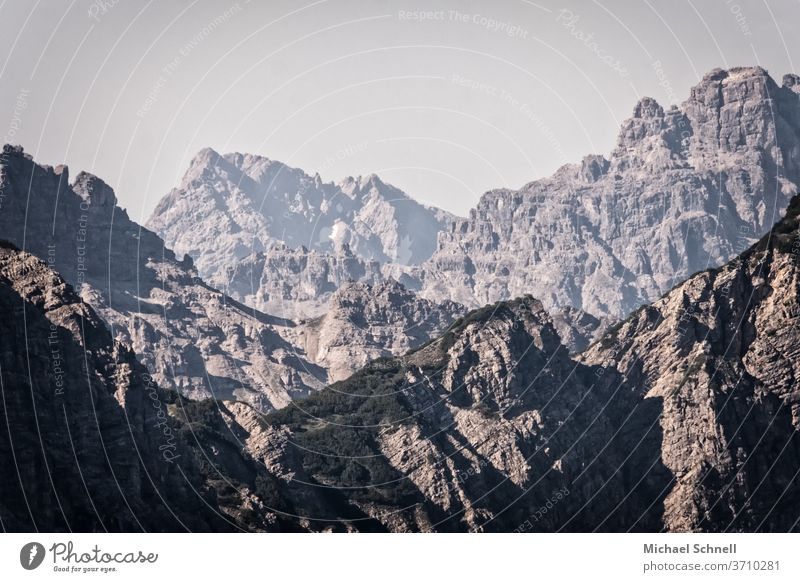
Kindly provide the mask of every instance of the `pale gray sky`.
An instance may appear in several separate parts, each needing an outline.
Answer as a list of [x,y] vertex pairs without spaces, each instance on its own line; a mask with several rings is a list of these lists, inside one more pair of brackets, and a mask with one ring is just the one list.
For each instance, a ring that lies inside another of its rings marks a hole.
[[777,79],[794,70],[800,40],[794,32],[800,11],[798,1],[676,0],[549,2],[545,0],[465,1],[457,2],[316,0],[252,2],[188,0],[166,2],[122,0],[27,1],[8,0],[0,4],[0,139],[21,144],[41,163],[67,163],[72,171],[89,170],[109,182],[134,220],[144,221],[160,197],[177,183],[191,157],[202,147],[260,154],[336,181],[347,175],[375,173],[422,201],[464,215],[486,189],[503,186],[518,187],[588,153],[606,153],[613,147],[618,127],[641,95],[653,96],[664,105],[682,101],[703,74],[714,67],[761,64]]

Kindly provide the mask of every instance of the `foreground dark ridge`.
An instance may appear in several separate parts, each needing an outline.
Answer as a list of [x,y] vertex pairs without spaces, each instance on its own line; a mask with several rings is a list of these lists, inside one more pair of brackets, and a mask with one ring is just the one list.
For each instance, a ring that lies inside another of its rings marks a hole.
[[[570,358],[542,305],[530,296],[470,312],[438,339],[405,356],[376,361],[352,377],[266,417],[242,402],[188,402],[141,382],[147,376],[131,354],[113,343],[101,322],[43,262],[7,246],[0,252],[0,297],[5,297],[2,359],[3,415],[10,417],[10,439],[0,440],[2,462],[20,472],[5,472],[0,513],[6,530],[55,529],[165,530],[188,529],[418,531],[797,531],[800,512],[798,425],[798,264],[800,199],[794,200],[786,217],[763,239],[725,267],[697,274],[608,333],[578,359]],[[63,387],[59,387],[49,340],[51,332],[58,338]],[[151,392],[165,407],[171,432],[165,434]],[[85,347],[89,373],[81,369]],[[108,462],[101,453],[103,442],[110,452]],[[62,443],[75,441],[75,453]],[[78,467],[88,480],[84,489]]]
[[350,503],[383,523],[391,531],[461,531],[797,531],[800,514],[800,468],[798,368],[800,364],[799,198],[793,200],[785,218],[754,246],[722,268],[696,274],[605,336],[576,361],[569,358],[539,301],[527,297],[469,313],[438,340],[404,357],[375,362],[358,374],[284,410],[258,420],[245,406],[235,405],[237,417],[250,428],[252,446],[265,453],[270,470],[313,492],[322,486],[338,488]]

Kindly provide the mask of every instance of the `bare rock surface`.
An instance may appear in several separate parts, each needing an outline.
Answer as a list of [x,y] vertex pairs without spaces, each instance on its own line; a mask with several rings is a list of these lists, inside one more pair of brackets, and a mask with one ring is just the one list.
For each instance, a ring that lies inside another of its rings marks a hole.
[[310,360],[328,370],[329,382],[342,380],[375,359],[391,356],[399,356],[439,335],[467,310],[448,300],[440,304],[420,298],[392,279],[374,284],[352,282],[343,285],[332,295],[325,314],[286,330],[286,337],[306,353]]
[[179,186],[163,197],[146,226],[163,237],[167,246],[180,255],[187,254],[193,258],[201,275],[217,287],[225,287],[228,281],[228,270],[239,261],[255,253],[266,252],[277,242],[285,243],[290,250],[305,248],[318,253],[335,253],[346,245],[358,257],[366,261],[393,262],[405,265],[419,264],[434,253],[438,232],[453,218],[449,213],[419,204],[397,188],[383,182],[375,175],[345,178],[339,184],[323,183],[318,175],[310,176],[300,170],[260,156],[236,153],[221,155],[206,147],[193,159]]
[[0,413],[7,427],[0,441],[0,462],[4,468],[0,478],[0,518],[4,531],[25,532],[296,531],[297,523],[283,517],[292,513],[280,492],[281,482],[248,454],[225,428],[225,422],[202,409],[208,405],[184,400],[173,391],[161,390],[131,351],[113,339],[101,318],[75,293],[72,287],[40,260],[4,242],[0,244],[0,334],[3,340],[0,350]]
[[486,193],[467,219],[457,219],[440,237],[437,252],[423,266],[406,270],[427,298],[448,298],[471,307],[532,292],[549,308],[571,306],[601,317],[622,318],[639,305],[653,301],[694,272],[723,264],[741,252],[776,223],[800,183],[800,100],[791,81],[780,87],[761,67],[712,70],[693,90],[683,105],[666,110],[649,98],[642,99],[620,129],[617,146],[608,158],[590,155],[577,164],[564,166],[550,178],[534,181],[519,190],[497,190]]
[[125,211],[117,206],[113,190],[97,177],[81,172],[70,185],[67,167],[39,166],[19,148],[4,146],[1,183],[4,196],[0,217],[2,237],[43,259],[66,279],[109,325],[115,339],[134,349],[161,387],[172,388],[191,398],[212,397],[245,400],[261,408],[279,407],[324,385],[326,372],[305,359],[275,331],[292,324],[240,304],[203,282],[189,258],[179,261],[158,236],[130,220]]
[[795,478],[800,470],[800,388],[797,382],[800,363],[800,262],[800,198],[794,198],[786,218],[752,248],[724,267],[699,273],[673,289],[664,298],[640,310],[588,350],[581,358],[587,363],[608,365],[625,374],[645,400],[661,402],[662,460],[674,475],[675,483],[665,501],[665,528],[674,531],[701,530],[726,531],[769,529],[785,531],[797,526],[798,485]]
[[791,202],[786,217],[751,248],[723,267],[698,273],[608,331],[583,354],[571,358],[543,304],[529,296],[469,312],[438,339],[402,357],[375,360],[361,371],[290,407],[258,418],[259,450],[281,451],[269,461],[279,475],[296,467],[293,494],[311,496],[333,488],[346,499],[346,507],[359,509],[390,531],[797,531],[800,494],[800,413],[797,381],[800,350],[800,196]]
[[694,272],[725,263],[751,245],[779,219],[800,182],[800,102],[794,77],[788,74],[780,87],[762,67],[711,70],[691,91],[686,102],[666,110],[651,98],[643,98],[620,128],[616,147],[608,156],[590,155],[518,190],[500,189],[487,192],[466,219],[424,207],[375,177],[349,178],[335,186],[263,157],[202,151],[192,163],[179,187],[165,196],[148,223],[175,251],[195,257],[202,275],[239,300],[268,312],[299,318],[321,316],[333,291],[349,280],[371,283],[390,277],[433,301],[449,300],[472,308],[531,293],[553,312],[570,307],[604,320],[617,320],[657,298]]

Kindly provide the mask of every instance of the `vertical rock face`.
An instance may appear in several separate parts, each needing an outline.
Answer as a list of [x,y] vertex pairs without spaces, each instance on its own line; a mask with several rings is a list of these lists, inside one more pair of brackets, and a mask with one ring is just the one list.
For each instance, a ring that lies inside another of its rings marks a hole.
[[694,272],[723,263],[745,249],[777,220],[796,190],[800,173],[800,103],[791,77],[780,88],[762,68],[712,70],[692,91],[684,105],[666,111],[650,98],[644,98],[621,128],[616,148],[608,159],[590,155],[579,164],[564,166],[553,177],[530,183],[518,191],[498,190],[486,193],[468,219],[458,220],[440,236],[439,249],[417,273],[426,297],[450,298],[470,307],[531,292],[542,299],[546,307],[572,306],[600,316],[623,317],[638,305],[653,300]]
[[375,175],[346,179],[337,185],[322,182],[317,174],[313,177],[279,162],[258,156],[237,153],[220,155],[210,149],[203,149],[193,160],[180,185],[164,197],[146,225],[163,237],[168,247],[193,258],[201,275],[217,286],[226,287],[228,270],[240,260],[271,248],[277,242],[283,242],[291,249],[307,248],[318,253],[335,253],[347,245],[356,256],[366,261],[394,262],[405,265],[419,264],[432,255],[436,247],[436,235],[453,217],[446,212],[421,205],[393,186],[384,183]]
[[243,306],[210,287],[198,277],[190,259],[179,261],[158,236],[130,220],[124,210],[118,207],[112,189],[98,178],[82,172],[70,186],[67,168],[36,165],[21,149],[5,146],[2,161],[3,206],[0,210],[0,233],[6,239],[45,260],[49,266],[57,270],[109,324],[116,338],[135,350],[159,384],[191,397],[238,398],[262,408],[279,407],[324,385],[325,371],[307,361],[274,330],[290,324]]

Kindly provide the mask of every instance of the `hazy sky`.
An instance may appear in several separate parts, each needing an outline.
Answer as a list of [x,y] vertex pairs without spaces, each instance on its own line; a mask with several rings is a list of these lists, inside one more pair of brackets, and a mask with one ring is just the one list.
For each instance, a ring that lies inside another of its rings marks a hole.
[[143,221],[163,194],[176,185],[192,156],[202,147],[262,154],[338,182],[343,176],[376,173],[420,200],[463,215],[487,188],[518,187],[588,153],[607,153],[614,145],[618,126],[641,96],[649,95],[666,105],[683,101],[694,84],[711,68],[761,64],[777,79],[795,68],[800,40],[795,33],[800,6],[797,1],[668,0],[555,2],[526,0],[441,2],[320,0],[309,2],[74,0],[70,2],[7,0],[0,4],[0,104],[0,139],[23,145],[41,164],[68,163],[73,176],[83,168],[110,182],[133,219]]

